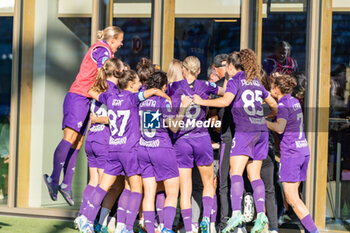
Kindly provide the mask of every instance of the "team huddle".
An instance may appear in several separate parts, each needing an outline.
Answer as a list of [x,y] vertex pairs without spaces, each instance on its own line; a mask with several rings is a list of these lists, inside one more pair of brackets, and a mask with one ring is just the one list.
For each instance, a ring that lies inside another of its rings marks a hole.
[[[78,217],[73,221],[80,232],[104,232],[126,233],[133,232],[134,223],[138,215],[142,226],[140,231],[170,233],[173,229],[178,203],[185,231],[208,233],[216,232],[216,215],[218,208],[216,193],[216,181],[217,172],[214,172],[214,158],[212,142],[207,127],[217,127],[225,122],[207,120],[208,108],[228,108],[232,116],[228,119],[235,127],[229,154],[230,196],[232,212],[222,232],[227,233],[244,226],[245,219],[241,209],[244,190],[243,174],[245,170],[253,191],[253,197],[257,215],[255,223],[250,232],[279,231],[269,228],[269,220],[265,206],[265,185],[260,175],[263,160],[267,157],[269,146],[269,130],[279,134],[281,159],[280,176],[286,200],[291,206],[306,230],[313,233],[318,231],[306,207],[299,196],[298,189],[300,182],[305,181],[310,154],[303,130],[303,112],[299,101],[290,94],[296,85],[295,79],[288,75],[280,75],[272,80],[268,91],[261,83],[260,70],[256,56],[252,50],[246,49],[229,54],[225,59],[224,67],[226,76],[221,87],[215,83],[196,79],[201,72],[199,59],[193,56],[186,57],[180,65],[180,74],[176,76],[169,70],[168,74],[156,68],[149,59],[142,58],[137,67],[137,73],[114,55],[123,44],[123,32],[120,28],[112,26],[99,32],[98,41],[91,46],[83,60],[79,73],[65,98],[63,108],[64,114],[62,126],[64,134],[63,138],[55,150],[52,175],[44,175],[44,180],[52,200],[56,201],[59,191],[69,205],[73,205],[71,186],[77,155],[83,143],[83,139],[90,122],[85,144],[89,170],[89,181],[84,190]],[[192,224],[192,170],[195,165],[198,169],[203,186],[201,218],[200,223]],[[64,175],[61,185],[59,184],[62,168]]]

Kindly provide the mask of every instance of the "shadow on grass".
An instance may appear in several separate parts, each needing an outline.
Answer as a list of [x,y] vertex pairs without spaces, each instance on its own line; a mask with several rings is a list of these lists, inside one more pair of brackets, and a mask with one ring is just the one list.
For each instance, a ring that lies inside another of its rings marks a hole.
[[0,229],[4,227],[3,226],[9,227],[13,225],[9,224],[6,223],[0,222]]
[[73,221],[69,222],[66,221],[62,222],[62,224],[54,224],[51,231],[47,232],[50,233],[54,233],[67,232],[67,230],[69,230],[73,232],[74,230],[75,232]]

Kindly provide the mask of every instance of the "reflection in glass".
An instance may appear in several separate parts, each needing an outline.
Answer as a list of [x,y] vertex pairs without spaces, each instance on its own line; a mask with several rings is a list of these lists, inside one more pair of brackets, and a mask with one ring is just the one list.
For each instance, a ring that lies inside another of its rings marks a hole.
[[118,51],[116,55],[119,58],[130,65],[132,69],[136,69],[136,66],[142,57],[150,58],[151,50],[151,18],[114,18],[113,25],[119,26],[124,32],[124,38],[123,45]]
[[114,4],[113,11],[114,12],[113,25],[118,26],[124,31],[124,38],[123,45],[118,51],[116,55],[119,58],[130,65],[132,69],[136,69],[137,64],[142,57],[151,58],[151,26],[152,0],[133,0],[129,1],[123,0],[114,0]]
[[201,69],[202,71],[198,77],[199,79],[206,80],[207,76],[206,71],[213,61],[213,59],[217,54],[226,53],[230,53],[234,51],[239,51],[240,47],[240,19],[232,19],[228,20],[212,19],[208,18],[204,19],[190,18],[175,18],[175,37],[174,56],[176,59],[183,60],[188,56],[194,56],[198,57],[201,63]]
[[12,58],[12,41],[13,21],[13,17],[0,17],[0,25],[2,25],[0,28],[0,77],[1,81],[0,90],[0,204],[7,204],[8,188],[8,176],[9,154],[9,127],[10,109],[11,87],[11,80]]
[[327,188],[327,205],[326,220],[327,228],[337,230],[350,230],[350,164],[350,146],[349,142],[350,134],[350,70],[349,62],[350,54],[350,15],[346,12],[334,12],[332,26],[332,49],[331,66],[330,89],[329,129],[328,165]]

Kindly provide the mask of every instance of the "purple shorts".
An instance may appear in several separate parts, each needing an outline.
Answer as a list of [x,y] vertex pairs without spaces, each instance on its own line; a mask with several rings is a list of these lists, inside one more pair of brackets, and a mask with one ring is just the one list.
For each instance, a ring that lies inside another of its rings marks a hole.
[[72,129],[82,135],[85,135],[89,120],[89,117],[90,99],[81,95],[73,93],[68,92],[65,97],[64,103],[63,106],[63,111],[64,117],[63,115],[62,129],[66,128],[67,127]]
[[299,182],[304,181],[306,180],[308,164],[310,159],[310,158],[309,154],[305,156],[289,158],[286,158],[282,156],[281,155],[280,166],[280,170],[279,174],[280,178],[280,182]]
[[85,144],[85,151],[87,155],[88,165],[90,167],[95,167],[100,169],[104,169],[105,167],[106,161],[108,157],[109,153],[108,148],[107,146],[96,142],[90,141],[86,141]]
[[179,172],[177,164],[175,151],[171,148],[158,148],[138,147],[138,159],[142,177],[143,178],[155,177],[156,181],[161,181],[176,177],[179,177]]
[[134,148],[127,152],[123,151],[109,151],[109,155],[105,166],[104,173],[114,176],[122,175],[126,174],[126,176],[130,177],[136,175],[141,174],[137,156],[138,156],[138,152],[137,148]]
[[263,160],[267,157],[268,151],[268,143],[269,135],[267,131],[263,131],[259,132],[236,132],[232,141],[232,144],[230,156],[243,155],[249,156],[251,160]]
[[197,166],[206,166],[212,164],[214,160],[213,151],[209,134],[203,136],[195,137],[187,138],[189,137],[184,138],[180,138],[175,142],[174,147],[179,168],[194,168],[194,161]]

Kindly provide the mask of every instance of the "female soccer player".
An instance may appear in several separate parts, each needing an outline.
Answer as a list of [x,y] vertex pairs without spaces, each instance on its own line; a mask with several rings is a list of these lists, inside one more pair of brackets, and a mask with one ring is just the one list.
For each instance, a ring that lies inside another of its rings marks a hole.
[[[87,156],[89,171],[89,182],[83,192],[83,200],[80,209],[80,214],[85,208],[87,203],[87,199],[95,187],[100,183],[105,165],[108,155],[108,150],[105,149],[109,144],[110,131],[108,126],[107,107],[101,103],[95,100],[93,100],[91,104],[90,110],[95,116],[91,118],[92,123],[87,135],[85,146],[85,151]],[[120,71],[124,70],[123,64],[118,58],[109,58],[104,64],[101,70],[96,77],[96,81],[91,89],[100,93],[104,92],[113,93],[118,92],[117,83],[117,78],[113,74],[115,70]],[[100,123],[94,123],[96,122],[102,122]]]
[[[186,232],[192,232],[192,209],[191,205],[192,185],[192,169],[195,162],[199,170],[203,184],[203,218],[200,226],[203,233],[209,233],[210,217],[212,209],[214,193],[213,152],[211,145],[211,141],[208,130],[205,126],[206,108],[192,103],[188,108],[185,115],[182,126],[175,136],[176,140],[174,147],[179,167],[180,179],[180,191],[181,195],[180,202],[181,212],[184,222]],[[223,89],[218,87],[213,83],[197,80],[200,70],[200,63],[199,59],[193,56],[188,56],[183,63],[183,71],[185,79],[177,82],[173,82],[168,93],[173,93],[174,102],[180,103],[179,99],[183,94],[191,97],[196,94],[200,96],[206,100],[211,94],[216,95],[224,95]]]
[[304,227],[308,232],[315,233],[319,232],[312,219],[307,208],[301,199],[300,200],[298,189],[301,182],[306,180],[307,170],[310,157],[310,153],[303,129],[304,128],[303,119],[303,114],[300,102],[295,98],[291,96],[293,89],[297,84],[295,78],[288,75],[283,75],[276,78],[274,82],[271,86],[271,93],[273,97],[277,98],[278,102],[278,112],[276,122],[267,122],[268,128],[280,134],[281,141],[280,144],[281,162],[280,173],[280,181],[282,184],[286,200],[293,209]]
[[118,78],[118,86],[120,90],[118,93],[99,93],[91,89],[89,93],[93,98],[106,105],[108,109],[109,125],[111,133],[109,140],[109,157],[105,167],[101,182],[94,190],[88,199],[87,206],[82,216],[87,218],[87,223],[82,227],[82,232],[93,232],[93,222],[100,208],[100,204],[110,187],[115,181],[117,176],[124,172],[128,179],[128,183],[130,184],[131,192],[128,200],[128,204],[126,214],[126,226],[122,232],[132,232],[133,224],[137,214],[140,205],[142,194],[142,186],[141,179],[137,157],[137,147],[140,137],[138,110],[138,106],[139,102],[144,100],[153,95],[157,95],[171,100],[165,93],[158,89],[150,89],[142,92],[138,92],[141,86],[140,80],[134,71],[125,71],[120,76],[116,75]]
[[228,56],[226,66],[227,73],[232,77],[228,81],[225,95],[221,98],[209,100],[203,100],[200,96],[195,95],[193,100],[196,104],[214,107],[224,107],[229,106],[232,102],[232,110],[233,120],[235,124],[235,134],[232,143],[230,162],[231,184],[231,203],[233,212],[231,217],[223,231],[223,233],[229,232],[235,228],[243,222],[244,218],[241,212],[241,204],[244,186],[242,175],[246,167],[247,169],[248,177],[251,183],[254,194],[253,193],[257,214],[257,219],[251,232],[260,232],[267,226],[268,220],[264,212],[265,200],[265,191],[264,184],[260,177],[260,173],[262,160],[266,158],[268,150],[268,134],[262,107],[262,101],[265,100],[272,109],[272,114],[275,114],[277,110],[277,105],[275,101],[269,94],[262,85],[259,80],[259,76],[260,70],[258,66],[256,56],[252,50],[248,49],[244,49],[239,52],[232,53]]
[[144,89],[146,83],[149,78],[155,71],[155,69],[151,60],[144,57],[143,56],[137,65],[137,73],[143,86],[141,87]]
[[[175,151],[173,149],[172,143],[168,133],[167,127],[175,132],[179,129],[170,122],[174,123],[182,120],[186,110],[192,101],[189,97],[182,97],[181,104],[181,108],[174,120],[171,107],[169,102],[165,99],[157,96],[153,96],[140,104],[139,108],[139,112],[141,120],[141,136],[138,151],[138,156],[141,173],[143,180],[144,193],[143,206],[143,213],[147,231],[149,233],[154,233],[155,208],[154,204],[157,187],[157,182],[163,181],[165,188],[165,192],[166,196],[163,210],[164,222],[164,227],[161,232],[172,232],[172,226],[176,212],[177,200],[179,189],[179,173],[177,164]],[[162,90],[164,94],[167,86],[167,77],[165,73],[161,72],[156,72],[151,75],[146,84],[146,89],[155,88]]]
[[183,80],[182,69],[182,62],[176,59],[173,59],[171,63],[169,64],[168,73],[167,71],[168,83],[170,84],[174,82]]
[[[44,174],[44,180],[49,192],[51,199],[57,201],[57,193],[59,190],[70,206],[74,204],[72,197],[71,184],[76,162],[76,158],[79,150],[83,142],[83,138],[88,124],[89,118],[90,97],[88,91],[94,83],[97,73],[102,71],[103,63],[109,58],[113,58],[115,53],[123,44],[123,32],[119,27],[111,26],[99,31],[98,36],[99,40],[94,44],[90,48],[86,54],[82,63],[78,74],[68,93],[65,98],[63,108],[64,115],[62,124],[63,134],[63,138],[57,147],[54,154],[53,170],[51,175]],[[64,166],[64,178],[62,184],[58,185],[60,178],[61,171]]]

